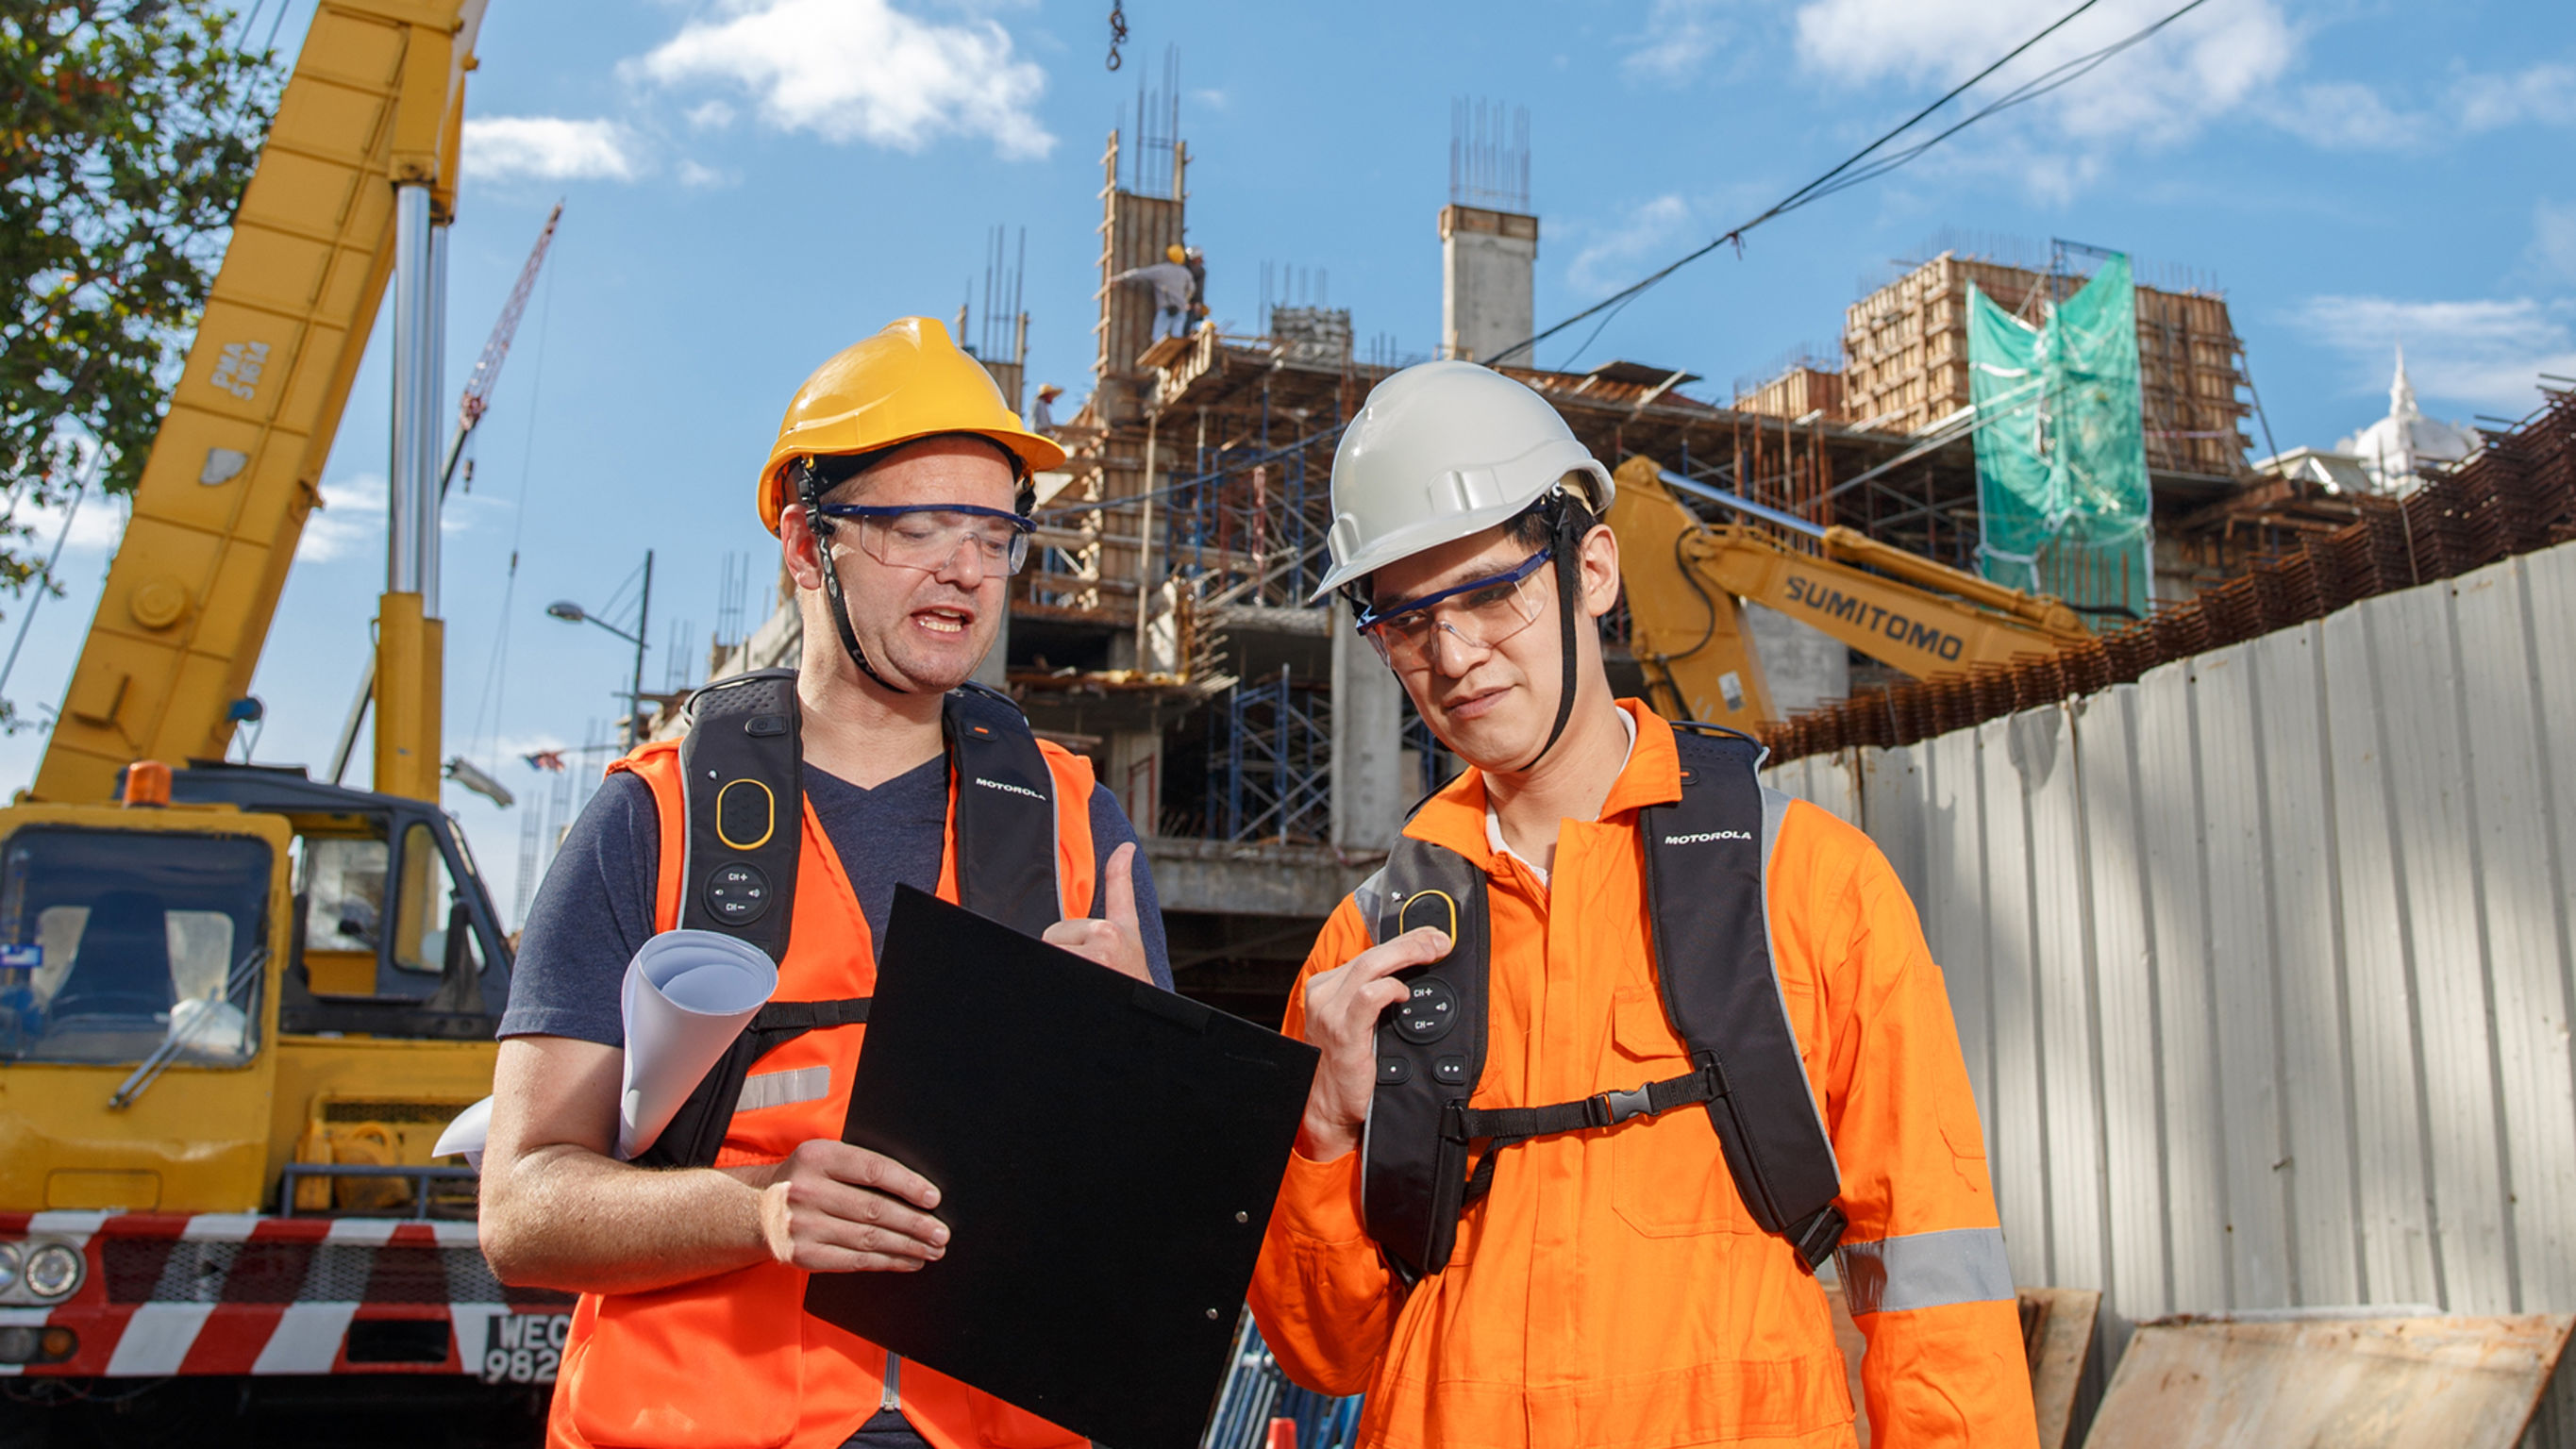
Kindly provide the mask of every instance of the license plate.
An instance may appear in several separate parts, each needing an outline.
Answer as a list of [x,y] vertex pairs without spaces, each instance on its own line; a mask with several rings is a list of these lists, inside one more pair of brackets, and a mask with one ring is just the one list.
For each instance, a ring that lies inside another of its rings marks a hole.
[[555,1381],[570,1325],[570,1314],[538,1312],[499,1315],[488,1321],[486,1342],[479,1375],[486,1384],[550,1384]]

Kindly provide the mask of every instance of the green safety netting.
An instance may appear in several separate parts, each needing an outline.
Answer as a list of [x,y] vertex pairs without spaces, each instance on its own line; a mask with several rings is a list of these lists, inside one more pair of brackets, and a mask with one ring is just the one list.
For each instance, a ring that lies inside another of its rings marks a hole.
[[2081,290],[2051,308],[2037,326],[2012,316],[1970,284],[1968,335],[1982,527],[1980,569],[1990,579],[2085,606],[2118,607],[2139,618],[2147,614],[2152,567],[2151,500],[2144,451],[2133,282],[2128,258],[2115,254]]

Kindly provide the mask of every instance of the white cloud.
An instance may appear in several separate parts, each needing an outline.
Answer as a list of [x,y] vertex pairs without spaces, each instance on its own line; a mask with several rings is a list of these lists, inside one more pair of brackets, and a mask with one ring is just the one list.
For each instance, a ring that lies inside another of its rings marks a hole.
[[729,127],[736,118],[735,110],[723,100],[711,99],[684,112],[684,118],[694,130],[721,130]]
[[2308,299],[2292,318],[2313,340],[2351,357],[2350,391],[2365,394],[2386,388],[2393,349],[2403,342],[2410,375],[2422,395],[2465,403],[2501,416],[2518,416],[2534,404],[2537,373],[2576,374],[2576,302],[2527,298],[2420,301],[2370,296],[2327,295]]
[[2511,75],[2466,75],[2453,88],[2463,128],[2474,133],[2526,123],[2563,126],[2576,124],[2576,64],[2540,64]]
[[669,41],[632,64],[643,77],[669,86],[712,81],[739,86],[764,122],[778,129],[809,131],[835,143],[857,141],[914,152],[947,135],[986,139],[1007,159],[1043,159],[1056,143],[1032,110],[1045,86],[1046,74],[1036,63],[1015,57],[1011,34],[988,18],[943,25],[897,11],[885,0],[726,0],[724,18],[691,22]]
[[2576,283],[2576,202],[2552,202],[2544,199],[2534,205],[2534,238],[2526,253],[2531,263],[2559,279]]
[[320,505],[308,515],[296,552],[297,563],[328,562],[353,554],[382,539],[388,503],[388,484],[383,474],[363,474],[337,482],[324,482],[320,488]]
[[1721,0],[1652,0],[1645,27],[1621,62],[1629,74],[1666,82],[1684,81],[1710,58],[1727,33],[1717,14]]
[[465,170],[479,180],[523,178],[554,180],[600,179],[632,181],[647,168],[640,140],[624,124],[612,120],[533,116],[469,118],[464,122],[460,153]]
[[[2273,0],[2250,0],[2197,11],[2018,112],[2018,124],[1994,129],[2016,132],[2031,152],[2095,151],[2123,143],[2173,144],[2276,87],[2297,59],[2298,38]],[[1857,89],[1902,82],[1945,88],[1967,78],[2063,14],[2062,0],[1809,0],[1794,16],[1798,55],[1810,72]],[[2163,0],[2106,0],[1955,103],[1954,116],[2147,26],[2171,7]]]
[[[368,557],[370,550],[380,549],[388,521],[389,486],[383,473],[367,473],[320,485],[320,503],[308,516],[295,554],[299,563],[331,562],[349,556]],[[508,502],[459,490],[450,492],[441,510],[440,529],[442,536],[469,532],[477,515],[511,507]]]
[[1216,88],[1205,88],[1189,91],[1191,101],[1207,106],[1212,111],[1223,112],[1229,109],[1231,100],[1229,93],[1225,90]]
[[122,535],[126,517],[117,500],[91,495],[84,498],[77,512],[72,515],[69,535],[62,534],[65,517],[64,505],[34,506],[13,510],[8,521],[25,527],[29,533],[13,545],[19,553],[41,557],[51,550],[58,535],[63,538],[63,556],[66,560],[105,555],[113,551]]
[[2408,150],[2434,138],[2440,129],[2430,117],[2399,112],[2389,105],[2378,88],[2354,82],[2305,84],[2260,107],[2265,120],[2322,148],[2342,150]]
[[1602,294],[1634,282],[1646,264],[1669,260],[1661,254],[1679,237],[1691,219],[1690,205],[1677,194],[1664,194],[1630,209],[1627,215],[1583,246],[1569,265],[1567,275],[1572,286],[1584,294]]
[[735,178],[728,172],[691,160],[683,159],[677,167],[677,178],[683,185],[695,188],[712,188],[731,184]]

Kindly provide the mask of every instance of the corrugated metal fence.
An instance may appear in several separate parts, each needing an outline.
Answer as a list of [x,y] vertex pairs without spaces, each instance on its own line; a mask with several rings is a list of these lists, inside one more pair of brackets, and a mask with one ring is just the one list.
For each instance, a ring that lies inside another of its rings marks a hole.
[[[2569,894],[2576,885],[2576,544],[2351,606],[2322,620],[2155,669],[2135,683],[1899,748],[1810,757],[1775,770],[1773,783],[1861,825],[1878,841],[1913,894],[1949,990],[1983,1114],[1994,1180],[2018,1280],[2104,1291],[2106,1359],[2124,1347],[2128,1323],[2170,1313],[2346,1304],[2428,1304],[2471,1314],[2576,1310],[2576,954]],[[2576,1374],[2561,1373],[2552,1411],[2556,1444],[2576,1449]]]

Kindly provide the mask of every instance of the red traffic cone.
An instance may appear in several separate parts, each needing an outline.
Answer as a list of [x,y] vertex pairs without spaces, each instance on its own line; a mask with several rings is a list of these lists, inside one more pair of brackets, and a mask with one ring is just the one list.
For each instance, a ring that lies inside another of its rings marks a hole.
[[1274,1417],[1269,1422],[1265,1449],[1296,1449],[1296,1428],[1294,1420],[1284,1417]]

